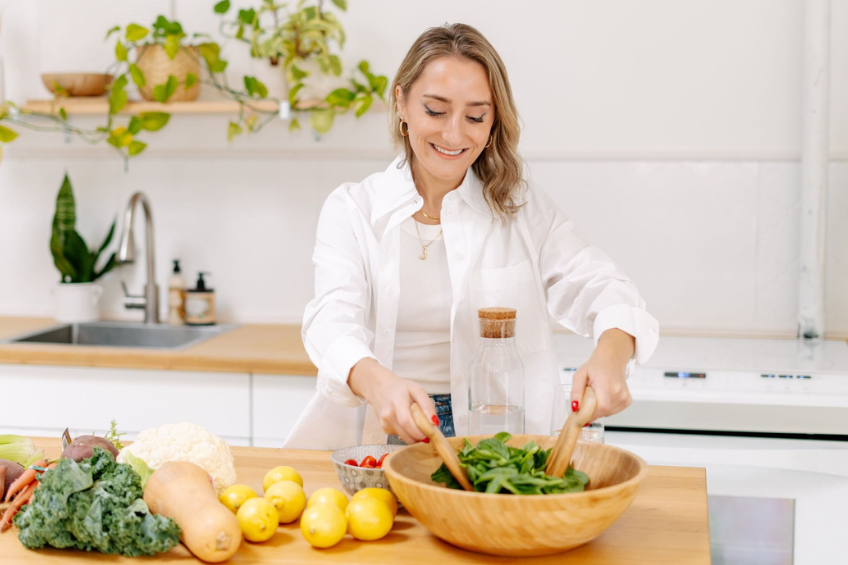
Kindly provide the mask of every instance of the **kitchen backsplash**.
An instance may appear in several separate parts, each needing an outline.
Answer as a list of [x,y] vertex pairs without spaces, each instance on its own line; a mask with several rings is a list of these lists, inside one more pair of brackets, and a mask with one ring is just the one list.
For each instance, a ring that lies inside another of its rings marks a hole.
[[[51,289],[59,278],[48,251],[49,228],[58,183],[67,168],[76,187],[79,231],[91,242],[103,237],[112,219],[120,215],[132,191],[143,190],[151,201],[155,228],[157,281],[165,289],[172,259],[180,257],[187,280],[193,280],[198,270],[210,271],[210,284],[216,290],[219,319],[228,321],[298,323],[313,290],[311,255],[317,218],[324,199],[339,183],[358,180],[387,166],[391,156],[348,159],[337,153],[325,159],[318,157],[269,159],[143,158],[123,174],[120,162],[111,157],[67,160],[42,158],[7,159],[0,168],[0,315],[51,315]],[[563,162],[530,159],[529,168],[534,182],[549,192],[586,238],[617,260],[637,284],[664,332],[793,336],[796,324],[799,232],[799,164],[791,162]],[[828,211],[827,327],[829,335],[848,335],[848,162],[831,165]],[[126,280],[131,292],[140,292],[144,281],[144,258],[134,265],[117,268],[104,278],[103,317],[135,320],[141,313],[122,309],[120,280]],[[143,242],[143,223],[136,225],[137,242]]]
[[[341,57],[348,68],[367,58],[373,70],[391,77],[414,38],[428,26],[461,21],[477,26],[499,51],[509,71],[523,125],[522,144],[534,180],[552,195],[590,241],[610,254],[636,282],[665,333],[795,336],[798,304],[804,5],[794,0],[636,3],[625,0],[598,3],[539,0],[530,11],[516,0],[434,0],[424,3],[389,0],[351,0],[342,20],[348,39]],[[149,148],[124,171],[123,163],[105,143],[95,148],[62,135],[25,132],[14,143],[5,145],[0,170],[0,315],[51,315],[51,290],[59,278],[48,249],[55,195],[64,172],[70,173],[77,198],[79,229],[88,242],[101,241],[114,217],[119,219],[132,192],[143,190],[151,201],[155,228],[157,279],[164,299],[172,259],[180,258],[187,281],[193,284],[198,270],[209,271],[220,321],[297,323],[313,291],[311,256],[317,218],[325,197],[342,182],[360,180],[391,162],[385,105],[378,104],[359,121],[344,115],[319,142],[307,129],[289,134],[285,124],[271,124],[258,135],[226,141],[227,115],[175,115],[165,129],[145,136]],[[112,25],[151,21],[159,12],[178,17],[192,31],[216,31],[219,23],[210,3],[191,0],[36,0],[25,2],[0,1],[3,17],[0,51],[6,63],[6,95],[16,102],[49,97],[39,78],[40,72],[102,70],[113,54],[101,40]],[[848,104],[848,50],[848,0],[837,0],[832,4],[830,164],[827,236],[827,331],[830,336],[848,336]],[[140,320],[141,312],[122,309],[122,279],[134,294],[142,292],[144,257],[134,265],[117,268],[104,278],[103,317]],[[231,42],[225,49],[232,81],[256,69],[246,50]],[[98,117],[72,116],[75,125],[97,126]],[[143,247],[143,222],[137,223],[137,242]],[[259,3],[239,0],[238,7]]]

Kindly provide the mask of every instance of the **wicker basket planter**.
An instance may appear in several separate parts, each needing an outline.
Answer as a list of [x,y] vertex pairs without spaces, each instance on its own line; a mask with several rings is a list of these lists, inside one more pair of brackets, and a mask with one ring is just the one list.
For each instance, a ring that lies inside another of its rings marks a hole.
[[169,75],[175,76],[179,84],[176,91],[168,101],[192,101],[198,98],[200,91],[200,83],[197,82],[189,88],[185,88],[186,75],[190,73],[200,78],[199,51],[193,47],[185,48],[181,47],[173,60],[169,58],[163,46],[159,45],[146,45],[140,49],[137,62],[139,68],[145,76],[145,86],[139,88],[140,96],[148,101],[153,101],[153,88],[157,85],[167,82]]

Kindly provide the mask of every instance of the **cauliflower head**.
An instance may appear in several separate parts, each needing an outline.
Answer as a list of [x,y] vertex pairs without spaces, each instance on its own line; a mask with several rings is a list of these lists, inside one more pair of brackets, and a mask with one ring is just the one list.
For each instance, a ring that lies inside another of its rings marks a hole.
[[212,478],[219,495],[226,488],[236,482],[236,474],[233,457],[229,447],[225,441],[198,424],[185,422],[165,425],[141,431],[134,442],[121,450],[117,458],[118,463],[125,463],[128,453],[140,458],[151,468],[155,470],[168,461],[185,461],[193,463],[204,469]]

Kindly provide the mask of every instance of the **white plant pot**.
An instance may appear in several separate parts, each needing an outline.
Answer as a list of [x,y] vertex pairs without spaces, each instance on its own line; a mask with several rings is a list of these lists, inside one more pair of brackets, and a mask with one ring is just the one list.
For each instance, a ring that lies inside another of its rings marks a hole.
[[[304,79],[304,86],[298,94],[298,98],[302,100],[322,100],[335,89],[343,87],[350,87],[349,80],[344,73],[339,77],[323,74],[317,62],[313,61],[299,61],[296,66],[310,75]],[[269,97],[284,100],[288,100],[289,87],[282,65],[271,65],[269,59],[252,59],[253,70],[254,76],[264,84],[268,90]]]
[[67,323],[78,323],[95,321],[99,319],[98,303],[103,291],[97,283],[59,283],[53,290],[55,301],[55,319],[60,322]]
[[268,97],[275,98],[281,100],[287,100],[289,88],[281,65],[272,66],[268,58],[263,59],[252,59],[254,77],[264,84],[268,90]]
[[303,100],[322,100],[332,92],[338,88],[350,88],[349,79],[344,71],[341,76],[335,76],[331,74],[323,74],[319,64],[313,60],[299,62],[296,66],[310,75],[303,80],[304,86],[299,92],[297,97]]

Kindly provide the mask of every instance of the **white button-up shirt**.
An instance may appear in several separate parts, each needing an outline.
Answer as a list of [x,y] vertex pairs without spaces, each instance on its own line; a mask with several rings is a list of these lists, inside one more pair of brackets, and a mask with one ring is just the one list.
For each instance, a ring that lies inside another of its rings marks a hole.
[[[517,309],[515,343],[525,369],[525,429],[528,434],[549,434],[554,386],[559,380],[550,317],[575,333],[597,340],[606,329],[619,328],[636,338],[635,362],[642,363],[650,357],[658,341],[658,327],[630,279],[600,250],[587,244],[545,193],[531,186],[521,199],[525,203],[514,217],[503,223],[489,208],[476,175],[469,169],[461,185],[443,197],[441,219],[453,296],[450,306],[451,332],[451,389],[453,416],[457,435],[466,435],[468,419],[468,368],[479,337],[477,310],[483,307],[509,307]],[[382,173],[375,174],[359,183],[344,183],[329,196],[319,218],[314,256],[316,297],[306,306],[302,335],[307,353],[318,368],[317,392],[286,440],[286,448],[330,449],[359,444],[385,443],[386,437],[373,410],[346,384],[351,368],[360,360],[369,356],[391,370],[398,308],[401,223],[424,206],[415,186],[408,165],[398,168],[399,157]]]

